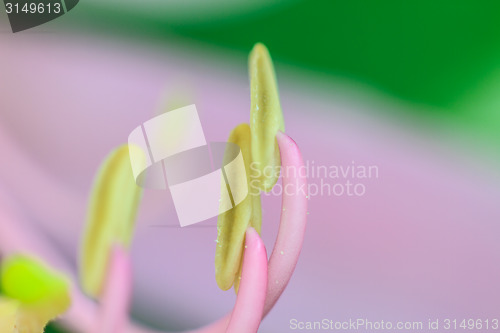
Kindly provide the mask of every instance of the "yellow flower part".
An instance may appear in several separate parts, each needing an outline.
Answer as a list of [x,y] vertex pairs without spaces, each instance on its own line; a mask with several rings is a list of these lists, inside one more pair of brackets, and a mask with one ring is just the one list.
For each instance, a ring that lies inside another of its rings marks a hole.
[[17,319],[19,308],[19,302],[17,301],[4,298],[0,298],[0,332],[5,333],[14,333],[18,332],[17,325]]
[[260,234],[261,226],[261,212],[260,191],[253,190],[250,181],[251,145],[251,139],[250,128],[248,124],[241,124],[232,131],[227,141],[236,144],[240,147],[245,164],[246,174],[246,180],[249,185],[249,194],[242,202],[230,210],[219,215],[217,226],[218,232],[215,259],[215,266],[216,280],[219,287],[223,290],[228,290],[234,283],[236,291],[239,285],[239,277],[241,273],[241,268],[245,234],[248,227],[252,225]]
[[269,53],[266,47],[262,44],[258,43],[254,47],[250,54],[249,61],[249,69],[251,93],[251,111],[250,120],[252,143],[252,156],[255,167],[254,170],[259,170],[253,175],[260,180],[260,188],[268,193],[279,179],[279,171],[281,163],[278,145],[276,139],[277,131],[285,131],[284,121],[280,103],[276,78],[272,61]]
[[80,265],[80,277],[84,291],[95,298],[100,296],[104,283],[110,256],[113,245],[118,244],[125,247],[129,246],[132,238],[136,215],[142,194],[142,188],[136,185],[132,170],[129,155],[139,156],[144,155],[139,147],[123,145],[112,152],[105,161],[99,171],[91,194],[90,203],[82,247]]
[[19,256],[14,256],[2,262],[0,282],[3,295],[0,299],[0,333],[42,333],[47,323],[66,311],[70,305],[70,288],[68,280],[63,276],[51,270],[42,264],[30,258]]

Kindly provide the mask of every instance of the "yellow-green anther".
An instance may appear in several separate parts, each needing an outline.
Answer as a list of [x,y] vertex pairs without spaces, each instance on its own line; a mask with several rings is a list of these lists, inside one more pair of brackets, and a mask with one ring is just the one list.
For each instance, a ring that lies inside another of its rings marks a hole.
[[249,61],[249,69],[251,93],[251,112],[250,121],[252,141],[252,156],[255,167],[254,170],[258,170],[255,175],[260,181],[259,185],[262,190],[269,192],[277,181],[279,177],[280,158],[278,145],[276,139],[277,131],[285,131],[283,116],[280,104],[277,83],[273,64],[269,53],[266,47],[262,44],[258,43],[254,47],[250,54]]
[[33,333],[43,332],[44,328],[48,322],[65,312],[70,307],[70,286],[68,280],[62,275],[53,271],[38,261],[22,256],[14,256],[2,262],[0,281],[3,296],[0,300],[0,332],[12,332]]
[[261,229],[261,218],[260,191],[256,191],[252,188],[250,176],[251,152],[251,139],[250,128],[248,124],[241,124],[232,131],[227,141],[236,144],[240,147],[245,165],[249,194],[242,202],[230,210],[219,215],[217,226],[218,232],[216,244],[215,264],[216,280],[219,287],[223,290],[228,290],[235,282],[238,276],[242,260],[244,245],[245,233],[248,227],[252,225],[259,233]]
[[80,277],[84,291],[90,295],[97,298],[101,293],[104,283],[112,247],[117,244],[128,248],[132,238],[136,216],[142,193],[142,189],[136,185],[131,166],[129,154],[142,157],[143,153],[139,147],[123,145],[112,152],[105,161],[99,171],[90,198],[90,203],[83,240],[80,265]]

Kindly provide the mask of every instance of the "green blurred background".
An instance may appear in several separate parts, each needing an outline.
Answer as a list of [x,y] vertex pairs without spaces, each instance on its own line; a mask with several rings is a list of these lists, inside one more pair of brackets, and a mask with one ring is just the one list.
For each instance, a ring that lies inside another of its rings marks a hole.
[[[152,35],[162,39],[168,39],[174,34],[183,37],[241,51],[245,56],[256,41],[264,42],[272,51],[275,59],[319,72],[363,81],[406,100],[446,108],[453,108],[498,66],[500,51],[500,1],[394,1],[314,1],[293,1],[286,5],[267,6],[243,15],[235,10],[235,17],[196,19],[192,18],[183,22],[172,22],[147,12],[121,11],[114,7],[101,5],[81,6],[82,14],[98,28],[112,29],[116,32]],[[175,6],[163,10],[175,10]]]
[[83,31],[99,34],[119,35],[138,40],[151,39],[161,43],[193,44],[224,51],[237,57],[246,57],[253,44],[258,41],[265,43],[271,51],[275,61],[306,72],[312,77],[319,77],[348,83],[354,90],[368,87],[379,94],[411,106],[402,108],[399,112],[410,112],[445,124],[448,131],[458,131],[470,141],[496,149],[499,140],[500,74],[500,1],[469,1],[465,0],[379,1],[324,1],[320,0],[302,1],[237,1],[217,0],[209,2],[197,0],[180,1],[150,1],[86,0],[81,3],[60,23],[73,31]]

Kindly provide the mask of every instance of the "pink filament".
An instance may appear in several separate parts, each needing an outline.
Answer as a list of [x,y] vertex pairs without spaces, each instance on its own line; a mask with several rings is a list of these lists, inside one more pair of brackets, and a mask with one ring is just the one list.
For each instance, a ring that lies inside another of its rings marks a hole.
[[101,301],[95,333],[122,333],[128,322],[128,315],[132,289],[132,270],[130,257],[126,250],[123,249],[119,246],[115,246],[112,251],[109,270],[108,271],[106,285],[100,301]]
[[265,247],[258,233],[252,228],[248,228],[246,234],[245,242],[246,246],[243,263],[242,279],[235,306],[232,313],[230,321],[226,333],[253,333],[257,331],[261,321],[266,297],[267,285],[267,255]]
[[265,316],[273,307],[285,289],[292,275],[297,263],[302,247],[305,232],[307,217],[307,177],[299,171],[304,170],[304,163],[299,149],[295,142],[288,136],[282,132],[278,132],[277,137],[281,155],[283,191],[281,218],[278,234],[273,251],[269,260],[268,275],[268,289],[264,313]]

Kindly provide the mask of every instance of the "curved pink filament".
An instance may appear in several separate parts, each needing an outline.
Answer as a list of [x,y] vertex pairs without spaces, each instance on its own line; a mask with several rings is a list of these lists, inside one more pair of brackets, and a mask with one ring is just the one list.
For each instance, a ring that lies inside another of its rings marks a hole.
[[267,287],[267,255],[265,247],[259,235],[256,230],[252,228],[248,228],[246,234],[246,247],[243,262],[242,279],[235,306],[232,313],[230,321],[226,333],[254,333],[258,330],[262,317],[266,297]]
[[128,322],[128,315],[132,289],[132,270],[130,257],[127,251],[119,246],[114,246],[112,253],[107,278],[106,285],[104,289],[101,301],[95,333],[122,333]]
[[268,288],[266,302],[264,310],[264,317],[271,310],[285,289],[295,269],[302,246],[305,232],[307,217],[307,178],[304,172],[304,163],[299,149],[295,142],[288,136],[282,132],[278,132],[277,137],[281,155],[283,191],[281,218],[278,234],[273,251],[269,260],[268,273]]

